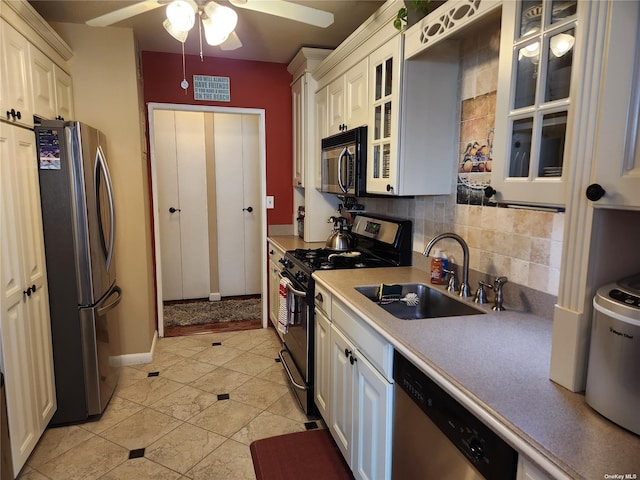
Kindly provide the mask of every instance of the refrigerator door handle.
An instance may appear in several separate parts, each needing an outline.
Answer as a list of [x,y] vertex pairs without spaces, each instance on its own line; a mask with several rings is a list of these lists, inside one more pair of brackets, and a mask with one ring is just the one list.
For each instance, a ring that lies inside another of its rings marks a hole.
[[115,286],[105,299],[105,301],[115,295],[117,295],[115,299],[106,305],[102,306],[97,309],[97,312],[99,316],[105,315],[108,311],[112,309],[119,304],[122,298],[122,292],[119,286]]
[[[113,260],[115,236],[115,211],[113,197],[112,185],[104,153],[101,146],[99,144],[96,151],[95,177],[98,178],[99,170],[100,169],[104,176],[109,206],[110,230],[110,235],[108,247],[108,252],[106,252],[106,267],[108,271]],[[96,182],[95,194],[96,198],[96,203],[100,201],[98,188],[99,184],[100,183]]]

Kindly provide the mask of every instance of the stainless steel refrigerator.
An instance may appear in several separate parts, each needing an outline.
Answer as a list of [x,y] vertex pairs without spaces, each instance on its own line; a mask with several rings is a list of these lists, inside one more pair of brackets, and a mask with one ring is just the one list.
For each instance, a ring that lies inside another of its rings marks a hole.
[[44,121],[35,128],[38,148],[38,159],[47,273],[49,290],[56,392],[58,409],[51,421],[51,426],[83,422],[93,416],[101,415],[109,401],[117,383],[118,371],[114,357],[119,353],[116,308],[122,297],[121,289],[117,286],[114,254],[116,225],[112,186],[106,156],[106,138],[101,132],[82,122]]

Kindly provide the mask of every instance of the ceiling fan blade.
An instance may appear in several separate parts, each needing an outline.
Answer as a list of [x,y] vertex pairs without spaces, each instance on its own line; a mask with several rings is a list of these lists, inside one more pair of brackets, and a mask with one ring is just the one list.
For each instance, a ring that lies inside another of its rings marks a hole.
[[164,5],[163,0],[145,0],[91,19],[86,22],[87,25],[92,26],[102,27],[111,25],[148,11],[158,8]]
[[330,26],[334,21],[334,17],[333,13],[294,3],[283,0],[229,0],[233,6],[273,15],[324,28]]
[[235,31],[232,31],[227,40],[220,45],[220,49],[227,51],[234,50],[242,47],[243,45]]

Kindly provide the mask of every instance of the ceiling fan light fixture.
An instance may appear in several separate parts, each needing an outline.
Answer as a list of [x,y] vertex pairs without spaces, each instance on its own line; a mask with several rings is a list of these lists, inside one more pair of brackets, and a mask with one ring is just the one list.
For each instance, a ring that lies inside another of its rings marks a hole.
[[194,0],[173,0],[167,7],[166,12],[167,18],[175,30],[183,32],[187,32],[195,25],[195,15],[198,9],[197,5]]
[[166,18],[163,22],[163,26],[168,33],[174,38],[182,43],[186,41],[188,35],[188,31],[180,31],[174,28],[170,21]]
[[228,7],[220,5],[213,1],[209,1],[204,7],[204,11],[206,15],[211,22],[211,27],[224,34],[227,36],[235,29],[238,19],[237,13],[232,9]]
[[213,21],[209,18],[202,18],[202,22],[204,29],[205,37],[207,44],[213,46],[217,46],[221,44],[226,41],[229,36],[230,32],[226,32],[216,27]]

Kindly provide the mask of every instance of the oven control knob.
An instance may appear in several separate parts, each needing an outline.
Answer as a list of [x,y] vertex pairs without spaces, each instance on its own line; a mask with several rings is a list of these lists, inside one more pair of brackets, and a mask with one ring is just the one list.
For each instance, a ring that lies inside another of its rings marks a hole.
[[308,279],[307,275],[303,272],[300,271],[295,274],[295,276],[296,280],[302,283],[306,283]]
[[468,445],[471,456],[477,463],[484,457],[484,453],[481,441],[477,437],[473,437],[468,441]]

